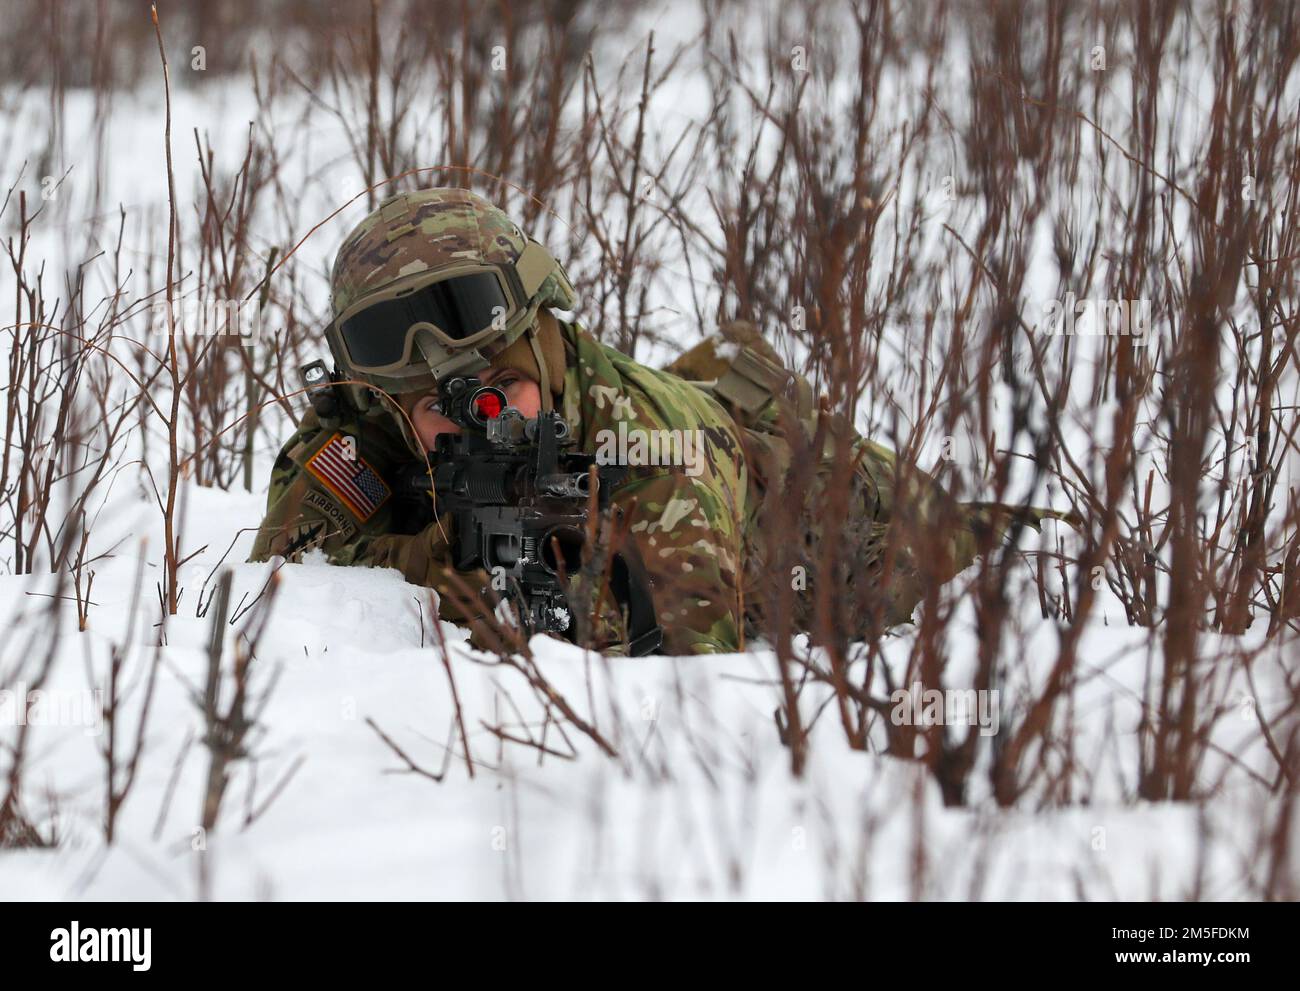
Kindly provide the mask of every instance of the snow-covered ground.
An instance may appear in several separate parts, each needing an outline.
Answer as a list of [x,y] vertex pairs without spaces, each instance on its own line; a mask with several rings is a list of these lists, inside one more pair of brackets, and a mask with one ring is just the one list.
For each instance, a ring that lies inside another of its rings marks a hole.
[[[1101,772],[1087,807],[1059,811],[947,809],[922,765],[850,749],[829,711],[813,731],[805,777],[795,780],[772,718],[781,698],[773,655],[764,649],[723,657],[604,659],[540,636],[532,643],[538,670],[615,751],[613,758],[571,726],[545,725],[545,708],[522,674],[467,646],[464,630],[443,624],[475,769],[469,777],[424,590],[406,584],[396,572],[306,563],[281,567],[269,626],[252,661],[251,694],[270,692],[245,760],[236,764],[217,828],[205,834],[199,826],[209,767],[199,703],[215,610],[196,618],[196,592],[229,544],[231,531],[259,516],[260,497],[192,487],[186,503],[186,546],[209,548],[185,566],[186,587],[179,615],[170,619],[137,781],[120,814],[115,843],[103,841],[105,727],[81,718],[76,701],[104,685],[113,646],[124,650],[126,696],[117,747],[129,752],[158,632],[155,569],[146,566],[132,641],[126,641],[138,556],[130,551],[98,567],[87,632],[76,633],[75,605],[68,601],[46,704],[77,722],[31,726],[27,813],[62,839],[57,849],[0,852],[0,894],[7,898],[230,898],[950,898],[1180,898],[1192,891],[1202,828],[1230,838],[1213,844],[1202,891],[1212,898],[1240,898],[1252,810],[1244,800],[1234,818],[1199,823],[1195,807],[1131,805]],[[48,613],[50,577],[0,577],[0,636],[7,665],[35,630],[34,664],[53,631]],[[1138,707],[1114,702],[1141,672],[1111,667],[1101,691],[1081,692],[1079,706],[1095,729],[1131,735]],[[241,563],[251,540],[246,533],[234,543],[232,615],[262,589],[273,566]],[[156,508],[124,498],[101,519],[126,535],[159,537]],[[1101,659],[1136,631],[1097,627],[1084,654]],[[443,781],[408,772],[369,720],[418,765]],[[246,615],[224,629],[227,674]],[[489,728],[542,742],[559,757],[503,740]]]

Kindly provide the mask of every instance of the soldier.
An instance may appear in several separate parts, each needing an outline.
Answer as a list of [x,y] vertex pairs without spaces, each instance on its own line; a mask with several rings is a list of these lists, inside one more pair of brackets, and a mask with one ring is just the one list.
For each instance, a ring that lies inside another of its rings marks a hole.
[[[769,346],[746,324],[723,328],[734,357],[723,360],[713,342],[704,342],[663,371],[643,366],[553,314],[574,309],[576,294],[561,266],[496,207],[463,188],[438,188],[390,197],[346,238],[330,277],[334,318],[325,333],[336,367],[335,402],[308,411],[275,462],[266,512],[251,559],[296,558],[317,547],[335,564],[396,568],[411,582],[438,590],[443,618],[470,619],[456,608],[446,524],[394,497],[394,477],[415,458],[423,462],[439,434],[458,430],[437,409],[437,383],[450,374],[468,374],[499,388],[528,417],[554,409],[568,422],[579,450],[591,453],[615,436],[687,437],[699,442],[691,464],[637,463],[611,497],[645,566],[666,654],[711,653],[740,650],[745,632],[762,632],[763,579],[770,578],[771,551],[760,538],[766,525],[789,511],[790,480],[813,444],[819,453],[802,490],[805,508],[792,521],[803,535],[797,560],[814,569],[826,510],[820,503],[848,446],[852,468],[845,511],[834,538],[853,550],[858,565],[833,575],[844,597],[874,593],[874,616],[858,616],[859,634],[907,619],[927,588],[964,568],[975,558],[977,522],[927,476],[913,470],[901,479],[891,453],[857,436],[837,418],[815,409],[809,384],[783,369]],[[921,571],[905,549],[883,557],[884,539],[900,499],[914,517],[957,525],[944,559]],[[600,625],[597,646],[619,651],[611,619]],[[795,601],[796,625],[810,623],[811,604]],[[461,578],[476,590],[490,583],[480,571]]]

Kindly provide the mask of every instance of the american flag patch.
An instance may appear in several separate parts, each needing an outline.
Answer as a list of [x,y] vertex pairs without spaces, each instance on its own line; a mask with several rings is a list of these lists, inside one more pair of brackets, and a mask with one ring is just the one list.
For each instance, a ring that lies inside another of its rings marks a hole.
[[367,521],[391,495],[391,491],[378,474],[357,454],[355,439],[336,432],[307,462],[306,467],[328,490],[341,499],[361,522]]

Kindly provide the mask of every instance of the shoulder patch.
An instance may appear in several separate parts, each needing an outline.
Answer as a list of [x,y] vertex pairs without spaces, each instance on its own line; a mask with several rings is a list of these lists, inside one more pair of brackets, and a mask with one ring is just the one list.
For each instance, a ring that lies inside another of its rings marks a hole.
[[284,528],[279,535],[274,552],[287,560],[296,561],[306,551],[319,545],[326,525],[324,521],[306,521]]
[[338,497],[354,516],[363,524],[391,497],[391,491],[380,476],[357,452],[355,439],[336,432],[307,462],[305,467],[329,492]]
[[302,501],[305,506],[309,506],[315,509],[333,523],[336,528],[336,533],[340,533],[346,538],[350,538],[357,530],[356,525],[345,511],[323,493],[314,488],[308,490],[303,497]]

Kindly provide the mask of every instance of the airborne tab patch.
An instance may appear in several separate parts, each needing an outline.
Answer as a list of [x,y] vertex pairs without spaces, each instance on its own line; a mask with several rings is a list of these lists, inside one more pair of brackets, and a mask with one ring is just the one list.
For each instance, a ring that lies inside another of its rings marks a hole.
[[379,475],[356,451],[356,440],[337,432],[306,463],[307,469],[332,493],[338,497],[361,522],[365,522],[391,497],[391,491]]
[[325,494],[317,489],[312,488],[305,493],[302,501],[304,506],[309,506],[320,511],[336,528],[330,536],[340,534],[346,538],[350,538],[357,531],[357,527],[350,516],[336,503]]

